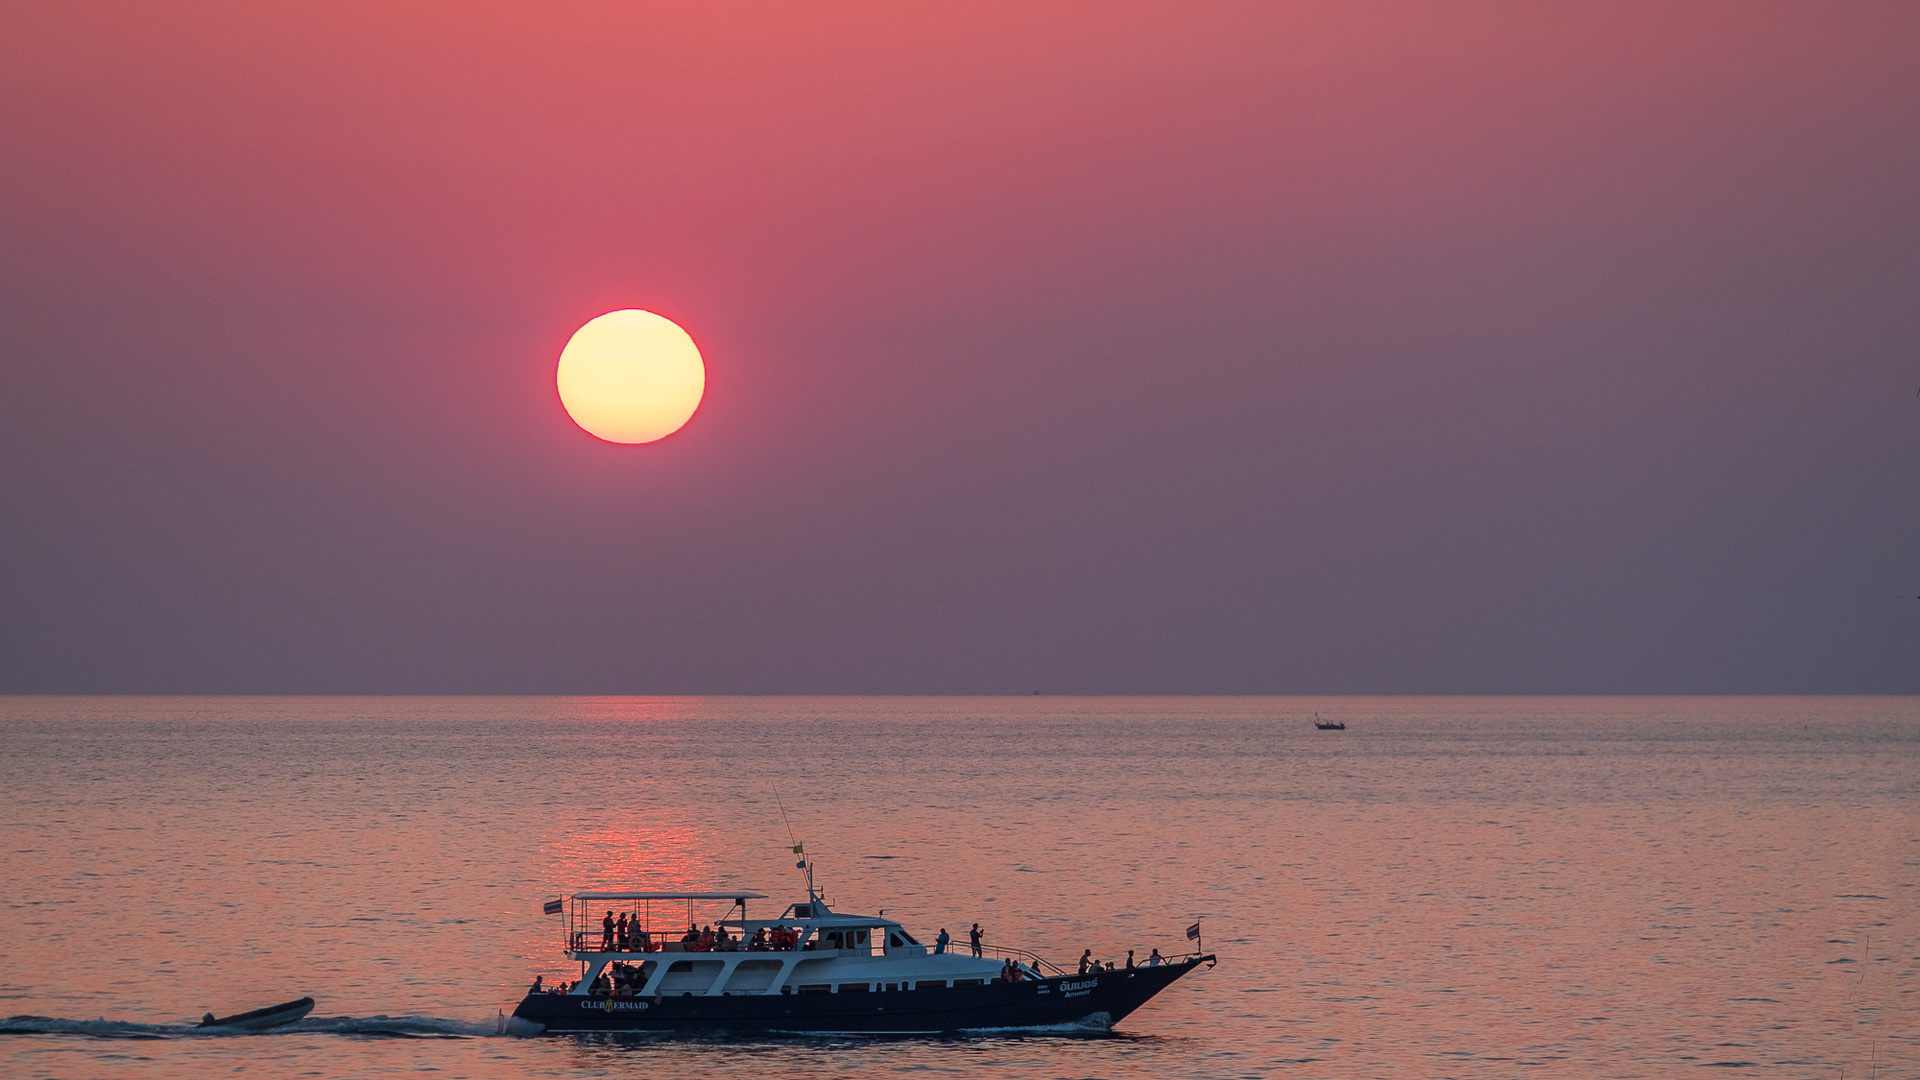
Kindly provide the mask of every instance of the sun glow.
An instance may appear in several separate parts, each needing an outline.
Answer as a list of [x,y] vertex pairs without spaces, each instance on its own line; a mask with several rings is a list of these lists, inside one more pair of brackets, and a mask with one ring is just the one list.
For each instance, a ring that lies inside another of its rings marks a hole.
[[556,380],[560,398],[569,415],[582,429],[606,441],[627,444],[649,443],[669,435],[685,424],[702,400],[705,384],[704,362],[691,337],[674,322],[653,313],[634,308],[605,313],[576,330],[559,357]]

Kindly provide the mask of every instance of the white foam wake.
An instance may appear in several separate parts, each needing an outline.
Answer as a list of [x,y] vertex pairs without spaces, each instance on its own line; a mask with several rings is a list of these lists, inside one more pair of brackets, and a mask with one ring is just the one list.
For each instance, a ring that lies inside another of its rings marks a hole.
[[201,1028],[193,1024],[151,1024],[103,1019],[85,1020],[25,1015],[0,1018],[0,1034],[59,1034],[100,1038],[141,1039],[247,1037],[301,1034],[330,1034],[411,1038],[456,1038],[489,1037],[506,1033],[507,1024],[503,1018],[481,1023],[444,1018],[419,1016],[309,1017],[298,1022],[255,1032],[231,1028]]

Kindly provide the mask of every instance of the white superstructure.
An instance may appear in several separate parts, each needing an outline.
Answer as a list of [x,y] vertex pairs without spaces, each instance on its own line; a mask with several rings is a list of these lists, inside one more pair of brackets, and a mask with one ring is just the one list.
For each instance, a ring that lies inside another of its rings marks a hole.
[[[573,996],[604,995],[616,1002],[622,998],[882,992],[979,985],[1003,979],[1011,962],[1020,980],[1041,979],[1044,962],[1025,951],[983,947],[981,956],[973,957],[970,945],[956,940],[943,951],[917,940],[903,925],[886,917],[835,913],[816,892],[772,919],[749,919],[745,903],[766,895],[746,892],[584,892],[573,895],[567,955],[582,964],[582,976],[569,992]],[[688,903],[688,930],[661,934],[651,912],[655,902]],[[691,917],[693,903],[730,900],[727,916],[710,923],[715,933],[703,936]],[[631,929],[624,936],[606,929],[603,921],[615,912],[627,916]]]

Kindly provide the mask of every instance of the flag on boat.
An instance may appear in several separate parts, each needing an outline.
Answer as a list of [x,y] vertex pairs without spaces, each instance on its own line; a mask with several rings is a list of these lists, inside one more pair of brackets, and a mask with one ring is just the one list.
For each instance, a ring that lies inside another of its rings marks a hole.
[[804,853],[803,849],[805,845],[801,844],[797,844],[792,847],[792,852],[797,855],[800,855]]
[[543,913],[549,915],[562,913],[564,906],[563,900],[558,899],[544,902]]
[[1188,940],[1199,940],[1201,932],[1200,923],[1196,922],[1186,929],[1186,936]]

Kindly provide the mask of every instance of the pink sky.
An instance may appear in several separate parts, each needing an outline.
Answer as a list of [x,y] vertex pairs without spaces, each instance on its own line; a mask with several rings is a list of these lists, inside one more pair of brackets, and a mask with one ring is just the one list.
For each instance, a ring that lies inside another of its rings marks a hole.
[[[1811,692],[1920,690],[1917,484],[1920,16],[1909,4],[1542,5],[502,5],[52,5],[0,15],[0,460],[0,691]],[[708,397],[687,429],[646,448],[600,445],[565,420],[551,386],[557,350],[586,318],[625,305],[662,312],[690,330],[708,357]]]

